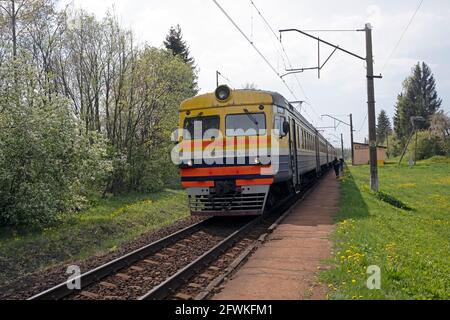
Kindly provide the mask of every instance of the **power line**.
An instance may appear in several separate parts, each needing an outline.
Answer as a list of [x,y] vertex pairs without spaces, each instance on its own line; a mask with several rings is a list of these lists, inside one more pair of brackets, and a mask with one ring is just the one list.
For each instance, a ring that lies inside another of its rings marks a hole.
[[222,78],[228,82],[232,87],[234,89],[235,86],[234,85],[228,78],[224,76],[221,72],[217,71],[217,74]]
[[307,32],[356,32],[359,30],[351,29],[330,29],[308,30],[303,30],[302,28],[302,31]]
[[397,43],[392,51],[389,56],[384,65],[382,69],[382,74],[395,53],[399,46],[405,35],[412,23],[415,17],[419,11],[424,1],[425,0],[420,0],[419,4],[414,13],[410,19],[408,24],[407,24],[400,37]]
[[[253,6],[256,11],[263,21],[265,25],[272,34],[274,35],[277,40],[278,43],[280,40],[276,34],[274,30],[269,23],[265,18],[252,0],[250,0],[251,5]],[[284,67],[286,70],[286,62],[282,53],[281,53],[279,48],[275,45],[274,44],[275,49],[277,52],[277,53],[281,58],[283,62]]]
[[275,37],[278,41],[280,40],[278,36],[277,35],[274,30],[265,18],[261,13],[259,9],[256,6],[252,0],[250,0],[250,1],[252,5],[256,10],[258,14],[259,14],[263,21],[270,30]]
[[228,19],[241,34],[249,43],[271,69],[283,83],[295,99],[298,99],[295,94],[284,79],[281,76],[278,72],[268,60],[249,38],[236,23],[230,16],[221,6],[216,0],[212,0],[216,5]]
[[366,113],[366,115],[359,130],[358,129],[357,133],[360,133],[364,127],[364,125],[367,123],[365,123],[368,116],[368,113]]
[[[278,53],[281,57],[286,70],[286,63],[283,55],[284,52],[287,61],[290,68],[293,69],[293,67],[290,59],[280,38],[276,33],[268,21],[263,15],[259,9],[258,9],[253,1],[254,0],[250,0],[250,1],[252,5],[263,21],[266,26],[277,40],[278,41],[283,52],[281,53],[278,49],[277,51]],[[308,100],[307,104],[312,110],[319,120],[320,121],[322,121],[321,117],[318,114],[311,102],[311,100],[306,93],[297,75],[295,73],[294,75],[295,79],[302,93],[306,100]],[[306,109],[304,109],[307,114]],[[310,118],[312,118],[311,115]]]

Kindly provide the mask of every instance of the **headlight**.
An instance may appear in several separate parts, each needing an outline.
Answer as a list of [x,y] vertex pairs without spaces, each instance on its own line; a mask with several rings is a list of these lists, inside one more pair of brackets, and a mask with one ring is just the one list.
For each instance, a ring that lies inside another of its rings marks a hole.
[[194,161],[190,160],[186,163],[188,165],[186,166],[192,167],[193,166],[193,162]]
[[256,159],[255,157],[254,164],[258,165],[262,163],[261,162],[259,158],[257,157]]
[[231,90],[228,86],[224,85],[222,85],[217,88],[215,93],[216,97],[219,101],[224,101],[228,100],[231,94]]

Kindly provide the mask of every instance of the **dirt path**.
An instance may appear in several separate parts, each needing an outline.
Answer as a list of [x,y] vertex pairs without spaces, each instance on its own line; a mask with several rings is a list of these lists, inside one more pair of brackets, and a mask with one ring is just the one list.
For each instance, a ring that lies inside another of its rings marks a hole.
[[337,213],[340,194],[339,185],[333,173],[329,173],[303,202],[296,206],[288,217],[284,220],[263,245],[235,275],[230,281],[226,283],[224,289],[213,298],[217,300],[298,300],[309,299],[318,300],[326,298],[326,287],[318,284],[317,273],[323,266],[322,261],[331,255],[332,245],[329,237],[334,228],[333,219]]

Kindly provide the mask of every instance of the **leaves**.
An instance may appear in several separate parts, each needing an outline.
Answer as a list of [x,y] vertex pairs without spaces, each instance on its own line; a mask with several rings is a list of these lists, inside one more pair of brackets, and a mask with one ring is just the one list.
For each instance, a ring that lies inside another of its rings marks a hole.
[[[32,0],[25,2],[15,20],[0,9],[0,170],[0,224],[16,225],[23,224],[41,225],[58,220],[59,213],[82,210],[89,204],[87,198],[91,193],[116,194],[131,191],[153,191],[178,182],[177,170],[170,160],[170,133],[177,127],[179,103],[197,93],[196,71],[179,28],[174,34],[185,48],[179,52],[137,44],[131,31],[123,28],[113,14],[107,13],[104,19],[100,20],[82,10],[58,10],[53,0]],[[8,29],[14,24],[18,28],[15,33]]]

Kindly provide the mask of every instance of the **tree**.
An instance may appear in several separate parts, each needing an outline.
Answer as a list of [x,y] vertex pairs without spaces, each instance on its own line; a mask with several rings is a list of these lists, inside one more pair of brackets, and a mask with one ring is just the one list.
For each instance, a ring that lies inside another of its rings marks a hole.
[[447,115],[442,111],[439,112],[432,116],[430,129],[435,135],[440,137],[443,139],[449,138],[450,136],[450,117]]
[[111,168],[110,162],[106,157],[106,144],[101,135],[80,132],[79,127],[80,123],[74,116],[68,101],[65,97],[58,95],[49,96],[45,89],[40,87],[37,79],[39,72],[32,66],[28,66],[26,61],[30,61],[30,57],[18,55],[14,60],[20,63],[15,66],[6,63],[0,70],[0,104],[3,108],[0,117],[0,225],[27,225],[40,226],[57,220],[59,214],[63,212],[77,211],[86,205],[88,192],[104,184],[104,180]]
[[190,55],[189,48],[186,43],[183,39],[180,24],[175,27],[171,27],[164,43],[165,47],[172,52],[174,56],[179,56],[188,64],[192,66],[194,65],[194,59]]
[[444,154],[450,155],[450,117],[441,111],[432,116],[430,130],[433,135],[439,138],[440,145],[442,150]]
[[246,83],[243,87],[244,90],[257,90],[258,88],[256,84],[254,83]]
[[410,119],[414,116],[420,116],[427,120],[419,125],[418,129],[425,130],[430,127],[431,116],[437,112],[442,104],[442,100],[438,97],[435,80],[430,68],[424,62],[416,64],[412,70],[412,74],[404,81],[402,93],[398,95],[394,120],[395,131],[398,137],[404,143],[413,129]]
[[389,119],[385,111],[386,110],[381,110],[381,111],[378,117],[377,124],[377,143],[379,144],[383,144],[388,136],[391,132],[391,124]]
[[177,126],[179,103],[197,93],[197,72],[187,46],[182,39],[180,27],[172,28],[167,43],[170,50],[153,48],[135,43],[133,32],[122,27],[116,17],[109,12],[102,21],[81,10],[66,8],[59,10],[55,0],[0,0],[0,224],[44,224],[55,219],[59,214],[79,208],[87,201],[86,194],[97,193],[157,190],[179,179],[177,169],[170,161],[170,135]]

